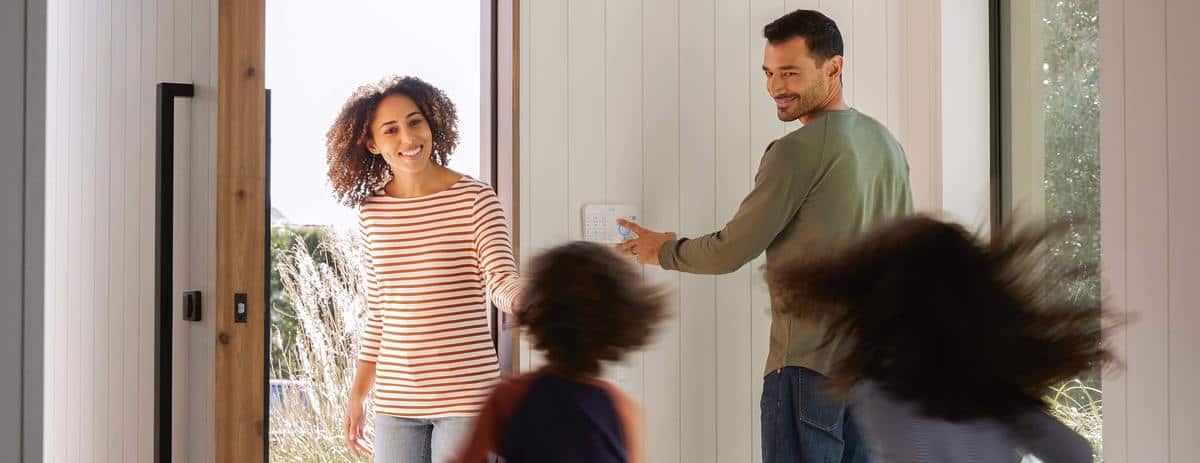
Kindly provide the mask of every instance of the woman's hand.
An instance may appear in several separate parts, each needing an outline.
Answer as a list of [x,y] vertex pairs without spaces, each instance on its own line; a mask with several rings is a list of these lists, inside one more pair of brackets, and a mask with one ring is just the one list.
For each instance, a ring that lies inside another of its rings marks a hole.
[[356,458],[370,454],[370,452],[363,444],[364,437],[363,433],[365,417],[365,401],[360,398],[352,397],[347,407],[343,427],[344,437],[347,445],[351,452]]

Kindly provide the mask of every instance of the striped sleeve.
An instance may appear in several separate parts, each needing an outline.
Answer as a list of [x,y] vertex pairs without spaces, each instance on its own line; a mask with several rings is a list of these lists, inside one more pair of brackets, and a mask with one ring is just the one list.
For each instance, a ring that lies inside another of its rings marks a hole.
[[475,226],[474,234],[475,248],[487,287],[493,301],[501,310],[511,313],[513,304],[517,299],[520,291],[519,273],[513,254],[507,219],[497,196],[490,188],[485,187],[480,190],[473,210]]
[[361,209],[360,208],[359,228],[361,248],[365,257],[364,261],[367,317],[358,359],[364,361],[375,363],[378,361],[379,353],[383,331],[383,323],[380,305],[380,286],[376,273],[369,238]]

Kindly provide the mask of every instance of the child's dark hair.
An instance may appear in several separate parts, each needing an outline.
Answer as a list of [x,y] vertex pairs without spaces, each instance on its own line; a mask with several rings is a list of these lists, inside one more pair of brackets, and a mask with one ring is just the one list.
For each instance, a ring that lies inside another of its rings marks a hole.
[[533,259],[517,314],[517,323],[526,329],[533,339],[534,347],[544,352],[550,368],[571,375],[595,376],[600,373],[602,361],[619,361],[627,352],[641,348],[650,342],[660,321],[667,315],[664,292],[642,282],[641,270],[606,246],[588,242],[571,242],[548,250]]
[[362,203],[378,189],[382,187],[390,172],[387,164],[380,156],[369,153],[366,144],[371,135],[369,125],[376,107],[386,97],[395,94],[402,94],[412,99],[429,123],[433,140],[431,159],[438,165],[446,166],[458,142],[457,118],[455,106],[443,91],[416,77],[408,76],[394,76],[384,79],[377,84],[360,86],[348,99],[326,135],[328,174],[328,179],[336,197],[345,205],[356,206]]
[[1049,387],[1110,362],[1112,356],[1102,343],[1101,331],[1106,312],[1095,302],[1071,300],[1055,291],[1064,285],[1095,275],[1095,268],[1065,265],[1052,259],[1044,242],[1066,228],[1065,224],[1021,229],[1009,224],[988,243],[982,243],[960,226],[916,215],[876,229],[851,245],[829,255],[772,265],[766,273],[778,308],[794,315],[827,323],[827,341],[840,337],[851,343],[847,356],[837,362],[830,373],[833,390],[843,392],[861,380],[872,380],[897,397],[917,403],[926,415],[951,420],[982,418],[1006,419],[1033,408],[1044,409],[1043,395]]

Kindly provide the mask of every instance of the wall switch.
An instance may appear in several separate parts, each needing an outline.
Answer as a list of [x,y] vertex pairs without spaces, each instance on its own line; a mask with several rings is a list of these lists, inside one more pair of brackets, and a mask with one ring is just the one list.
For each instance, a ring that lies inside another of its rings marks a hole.
[[247,314],[248,310],[247,297],[246,293],[236,293],[234,303],[234,323],[247,323]]
[[183,293],[183,319],[186,321],[201,321],[201,316],[202,301],[200,291],[192,290]]

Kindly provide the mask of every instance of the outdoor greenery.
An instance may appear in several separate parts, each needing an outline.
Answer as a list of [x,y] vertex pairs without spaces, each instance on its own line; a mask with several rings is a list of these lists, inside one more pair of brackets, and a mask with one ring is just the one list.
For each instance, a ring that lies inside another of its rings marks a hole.
[[[271,461],[301,462],[320,461],[367,461],[352,458],[343,440],[341,429],[353,377],[360,336],[365,320],[365,287],[361,277],[363,270],[358,241],[342,233],[307,229],[313,233],[284,236],[272,242],[287,243],[273,251],[273,287],[274,301],[287,310],[276,310],[280,317],[273,320],[271,341],[272,351],[272,393],[270,411]],[[366,438],[373,440],[371,426],[373,416],[368,405]]]
[[[1099,0],[1047,0],[1043,20],[1044,56],[1045,175],[1044,181],[1046,221],[1064,220],[1073,224],[1069,231],[1051,244],[1051,255],[1064,261],[1099,268],[1101,252],[1100,243],[1100,179],[1099,146],[1100,105],[1099,90]],[[1052,390],[1046,397],[1055,414],[1092,443],[1097,461],[1102,461],[1102,398],[1099,375],[1097,371]],[[1101,300],[1101,283],[1098,277],[1065,285],[1062,297],[1094,304]]]
[[302,244],[304,250],[313,250],[311,257],[316,263],[328,265],[331,261],[328,251],[319,245],[329,236],[328,228],[319,226],[299,226],[287,224],[272,225],[270,237],[271,264],[270,269],[270,292],[272,335],[271,365],[273,371],[280,372],[274,379],[292,379],[292,373],[288,366],[282,363],[284,350],[291,349],[296,345],[297,319],[294,306],[285,293],[284,285],[280,273],[279,264],[285,261],[288,254],[295,252],[297,244]]

